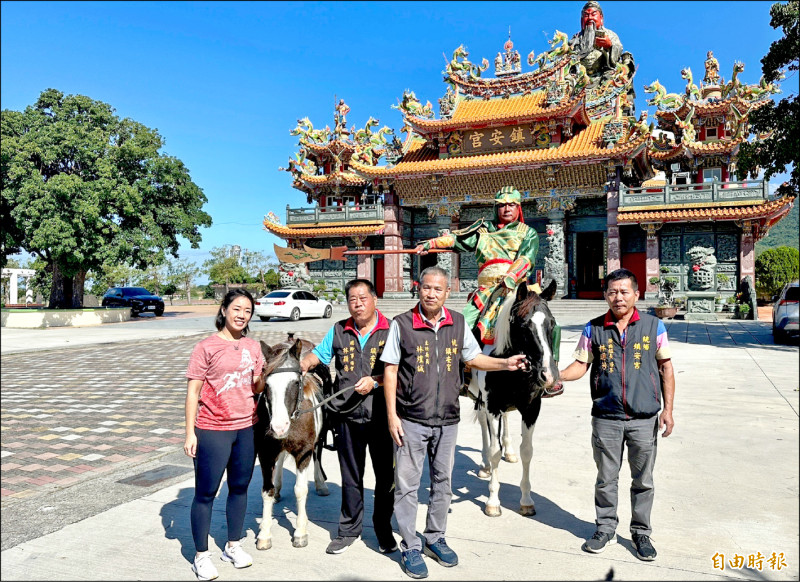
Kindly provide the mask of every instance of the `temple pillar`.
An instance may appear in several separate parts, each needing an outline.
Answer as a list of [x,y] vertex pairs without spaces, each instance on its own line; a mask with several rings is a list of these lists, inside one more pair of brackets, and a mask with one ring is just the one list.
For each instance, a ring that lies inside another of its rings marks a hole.
[[551,210],[547,213],[548,222],[547,226],[548,242],[548,254],[545,258],[544,280],[556,280],[557,288],[554,298],[559,299],[563,297],[567,291],[566,285],[568,264],[565,259],[566,255],[566,250],[564,232],[564,211],[559,209]]
[[645,297],[653,297],[659,292],[659,285],[650,283],[651,277],[660,277],[660,267],[659,240],[657,232],[660,228],[662,224],[647,224],[640,226],[647,231],[646,246],[646,282],[640,282],[640,287],[645,289]]
[[619,202],[619,185],[621,181],[620,171],[622,170],[618,166],[616,169],[616,178],[610,181],[607,196],[607,273],[617,270],[621,267],[620,238],[617,218]]
[[[384,246],[385,250],[397,250],[402,249],[402,237],[400,219],[401,215],[397,195],[392,191],[384,194]],[[385,293],[395,293],[400,294],[403,290],[403,254],[385,254],[384,259],[384,271]]]
[[740,243],[740,252],[739,256],[740,272],[739,278],[742,279],[749,275],[755,283],[755,243],[753,233],[752,222],[745,220],[742,224],[742,229]]
[[[364,279],[371,281],[374,283],[372,275],[373,257],[372,255],[357,255],[357,278]],[[357,249],[367,249],[371,246],[368,243],[362,246],[358,246]]]
[[[460,255],[457,251],[452,253],[449,253],[451,257],[451,267],[450,271],[451,275],[451,292],[460,292]],[[450,227],[450,231],[459,230],[458,214],[451,218]]]
[[[451,275],[451,290],[455,289],[452,283],[452,275],[453,253],[448,252],[436,253],[437,264],[440,268],[444,269]],[[451,217],[447,214],[438,213],[436,217],[437,232],[437,236],[442,236],[450,233],[451,221]]]

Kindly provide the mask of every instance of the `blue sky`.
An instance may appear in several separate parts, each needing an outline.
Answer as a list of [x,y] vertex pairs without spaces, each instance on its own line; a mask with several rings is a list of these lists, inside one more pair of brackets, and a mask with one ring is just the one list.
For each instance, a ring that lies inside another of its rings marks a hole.
[[[333,126],[334,96],[343,97],[351,108],[347,123],[361,128],[371,115],[400,133],[401,115],[389,107],[409,88],[424,102],[430,99],[438,116],[437,100],[446,92],[441,73],[456,47],[464,43],[473,62],[492,61],[509,35],[523,58],[532,50],[539,54],[557,29],[571,35],[578,31],[582,1],[555,2],[429,2],[327,3],[305,2],[3,2],[0,23],[0,100],[3,109],[21,110],[35,101],[42,90],[53,87],[67,94],[82,94],[111,104],[119,115],[158,129],[166,144],[162,151],[181,159],[209,200],[204,209],[213,217],[213,226],[203,230],[200,250],[182,244],[181,256],[201,264],[211,248],[231,243],[272,254],[273,243],[284,243],[263,229],[263,216],[272,210],[284,221],[286,205],[306,207],[305,195],[293,189],[289,173],[277,171],[297,149],[296,138],[289,135],[299,118],[308,116],[316,127]],[[684,91],[680,68],[690,66],[699,85],[707,50],[713,50],[725,79],[730,78],[734,60],[744,61],[746,68],[740,78],[746,83],[757,83],[761,74],[760,60],[782,32],[769,27],[769,2],[602,2],[606,27],[616,32],[639,66],[635,81],[637,112],[647,108],[643,86],[658,78],[671,93]],[[784,92],[798,84],[795,75],[783,81]],[[772,177],[773,186],[786,178]]]

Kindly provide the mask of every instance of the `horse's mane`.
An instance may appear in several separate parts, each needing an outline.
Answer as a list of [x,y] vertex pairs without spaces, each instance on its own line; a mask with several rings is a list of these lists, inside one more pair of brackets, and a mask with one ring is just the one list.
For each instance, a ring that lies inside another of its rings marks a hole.
[[[274,345],[271,349],[274,351],[274,358],[272,363],[268,362],[266,372],[267,376],[273,372],[277,368],[281,367],[289,356],[289,350],[293,347],[294,342],[285,341]],[[303,392],[305,398],[312,400],[314,396],[321,397],[323,390],[323,381],[316,374],[308,373],[303,376]],[[313,349],[314,345],[306,340],[301,340],[303,343],[303,350],[302,355]]]
[[[495,327],[495,353],[504,353],[511,348],[511,337],[510,330],[511,312],[516,301],[515,297],[508,297],[504,302],[497,316]],[[524,300],[516,307],[517,315],[523,318],[527,318],[541,300],[538,294],[531,292],[525,300]]]

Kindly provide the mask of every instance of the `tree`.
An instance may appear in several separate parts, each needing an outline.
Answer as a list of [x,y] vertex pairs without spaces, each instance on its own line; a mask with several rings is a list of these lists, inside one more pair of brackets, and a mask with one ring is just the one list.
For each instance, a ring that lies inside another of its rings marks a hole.
[[87,280],[91,281],[90,294],[98,296],[102,296],[109,288],[117,286],[129,286],[142,277],[141,271],[124,264],[109,264],[107,263],[100,266],[100,268],[91,270],[87,275]]
[[232,251],[232,245],[224,245],[221,247],[215,247],[210,251],[211,259],[206,260],[203,264],[203,268],[207,273],[211,282],[215,284],[225,285],[225,291],[228,292],[230,283],[242,283],[246,282],[248,277],[245,269],[240,265],[238,260]]
[[268,286],[267,281],[267,275],[271,269],[280,266],[275,257],[267,255],[259,251],[252,251],[244,250],[242,257],[242,261],[243,265],[246,270],[248,275],[253,281],[261,284],[261,291],[266,290]]
[[[737,161],[738,174],[743,177],[749,174],[752,179],[758,176],[760,168],[764,168],[764,178],[769,179],[772,175],[785,172],[787,165],[792,165],[790,180],[778,189],[778,193],[796,195],[800,189],[800,168],[798,164],[798,144],[800,140],[800,108],[797,92],[792,92],[777,103],[770,102],[749,114],[750,130],[757,135],[766,134],[765,139],[757,139],[750,143],[745,142],[741,144]],[[770,25],[774,28],[782,27],[784,36],[771,44],[769,51],[761,60],[764,82],[769,83],[778,80],[784,67],[795,72],[799,70],[800,46],[800,32],[798,26],[799,3],[795,0],[784,4],[775,2],[770,9],[771,20]],[[796,78],[793,83],[785,83],[783,87],[797,87]]]
[[779,292],[784,285],[800,277],[800,250],[788,247],[779,247],[774,249],[769,249],[760,254],[756,260],[755,269],[757,291],[764,296],[771,297]]
[[22,111],[2,110],[2,143],[1,160],[3,238],[2,249],[4,256],[18,247],[42,257],[53,275],[49,307],[82,307],[84,285],[88,270],[99,270],[103,264],[126,264],[142,269],[160,262],[167,252],[177,257],[180,235],[198,249],[201,238],[198,228],[211,226],[211,217],[201,209],[207,198],[191,179],[188,170],[179,159],[159,152],[164,142],[158,132],[128,118],[120,119],[110,105],[82,95],[67,95],[52,88],[42,92],[35,104]]
[[191,305],[192,280],[201,272],[195,263],[191,263],[185,260],[170,261],[168,268],[168,280],[170,284],[174,284],[178,288],[183,289],[187,299],[187,304]]

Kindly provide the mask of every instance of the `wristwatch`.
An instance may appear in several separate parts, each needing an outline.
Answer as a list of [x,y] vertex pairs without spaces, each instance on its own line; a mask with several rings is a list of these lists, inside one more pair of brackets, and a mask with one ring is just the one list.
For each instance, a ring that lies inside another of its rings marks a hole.
[[373,379],[373,390],[377,390],[379,387],[379,382]]

